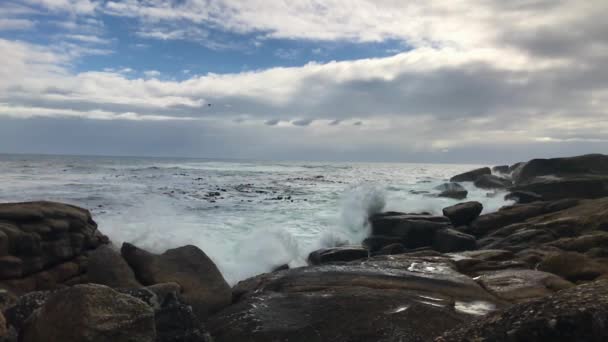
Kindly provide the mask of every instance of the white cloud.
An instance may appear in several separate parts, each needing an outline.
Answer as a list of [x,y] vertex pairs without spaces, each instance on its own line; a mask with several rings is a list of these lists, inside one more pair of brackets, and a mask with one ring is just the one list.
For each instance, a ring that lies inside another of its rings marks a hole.
[[31,20],[25,19],[16,19],[0,18],[0,31],[17,30],[27,30],[31,29],[35,26],[36,22]]
[[148,70],[143,72],[143,74],[148,78],[154,78],[159,76],[162,74],[159,71],[155,70]]
[[43,7],[53,11],[61,11],[74,13],[81,14],[89,14],[93,13],[100,3],[99,1],[83,0],[25,0],[26,3]]

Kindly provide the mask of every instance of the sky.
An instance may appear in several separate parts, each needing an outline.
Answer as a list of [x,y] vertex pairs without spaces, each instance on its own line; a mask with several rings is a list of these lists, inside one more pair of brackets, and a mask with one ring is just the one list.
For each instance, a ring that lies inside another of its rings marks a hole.
[[549,157],[608,151],[608,3],[604,0],[423,0],[123,0],[1,0],[0,9],[0,152],[11,153],[160,156],[286,160],[489,163],[506,163],[538,157]]

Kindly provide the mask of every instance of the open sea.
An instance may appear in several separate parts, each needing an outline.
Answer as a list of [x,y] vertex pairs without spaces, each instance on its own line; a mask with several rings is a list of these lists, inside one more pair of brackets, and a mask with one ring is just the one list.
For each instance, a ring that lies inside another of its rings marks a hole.
[[[125,241],[155,252],[188,244],[197,245],[211,257],[231,284],[286,263],[293,267],[303,265],[310,251],[343,243],[358,244],[368,233],[367,216],[371,213],[387,210],[412,212],[427,211],[440,215],[442,208],[459,202],[451,199],[434,197],[437,192],[434,188],[456,174],[475,168],[480,165],[381,163],[277,162],[259,161],[226,161],[202,159],[13,155],[0,155],[0,202],[49,200],[69,203],[89,209],[102,232],[118,246]],[[483,202],[485,212],[491,212],[506,204],[501,193],[491,193],[464,183],[469,192],[468,200]]]

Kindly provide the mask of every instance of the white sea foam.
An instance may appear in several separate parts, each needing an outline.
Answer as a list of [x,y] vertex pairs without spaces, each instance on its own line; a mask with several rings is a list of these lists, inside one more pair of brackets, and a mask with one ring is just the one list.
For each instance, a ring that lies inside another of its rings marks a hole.
[[[65,202],[89,208],[103,233],[108,235],[117,246],[126,241],[158,253],[187,244],[197,245],[211,257],[231,284],[286,263],[293,267],[305,264],[308,254],[315,249],[343,244],[358,244],[369,232],[367,215],[385,210],[441,213],[442,208],[459,202],[452,199],[433,197],[433,188],[453,175],[477,167],[469,165],[386,164],[233,162],[190,160],[66,157],[0,157],[0,181],[3,185],[0,201],[7,202],[45,199]],[[483,203],[485,212],[493,211],[505,204],[502,192],[488,198],[488,192],[464,183],[469,192],[468,200],[477,200]]]

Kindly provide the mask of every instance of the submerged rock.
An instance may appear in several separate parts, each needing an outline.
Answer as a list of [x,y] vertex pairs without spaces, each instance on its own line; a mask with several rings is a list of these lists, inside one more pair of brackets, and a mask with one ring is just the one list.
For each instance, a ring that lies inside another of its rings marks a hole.
[[484,167],[477,169],[473,170],[454,176],[450,179],[450,182],[473,182],[479,178],[481,176],[486,175],[490,175],[492,170],[488,167]]
[[575,341],[608,341],[608,330],[606,326],[608,319],[608,281],[599,281],[593,283],[577,286],[540,299],[516,305],[463,325],[442,335],[436,342],[494,341],[527,341],[531,342],[552,341],[558,342]]
[[230,304],[231,300],[231,289],[216,266],[206,254],[198,248],[190,245],[168,250],[164,253],[159,255],[153,254],[125,242],[121,249],[121,253],[134,272],[139,281],[144,285],[152,285],[162,283],[174,282],[180,284],[182,291],[179,299],[192,306],[196,314],[202,319]]
[[130,296],[119,293],[106,286],[89,284],[91,285],[79,285],[63,290],[58,291],[50,296],[43,306],[30,317],[21,332],[20,341],[27,342],[46,341],[50,342],[83,341],[147,342],[155,340],[156,336],[153,310],[145,303]]
[[469,225],[473,221],[479,216],[483,209],[483,205],[481,203],[474,201],[469,202],[460,203],[443,209],[443,215],[449,218],[451,222],[454,226]]

